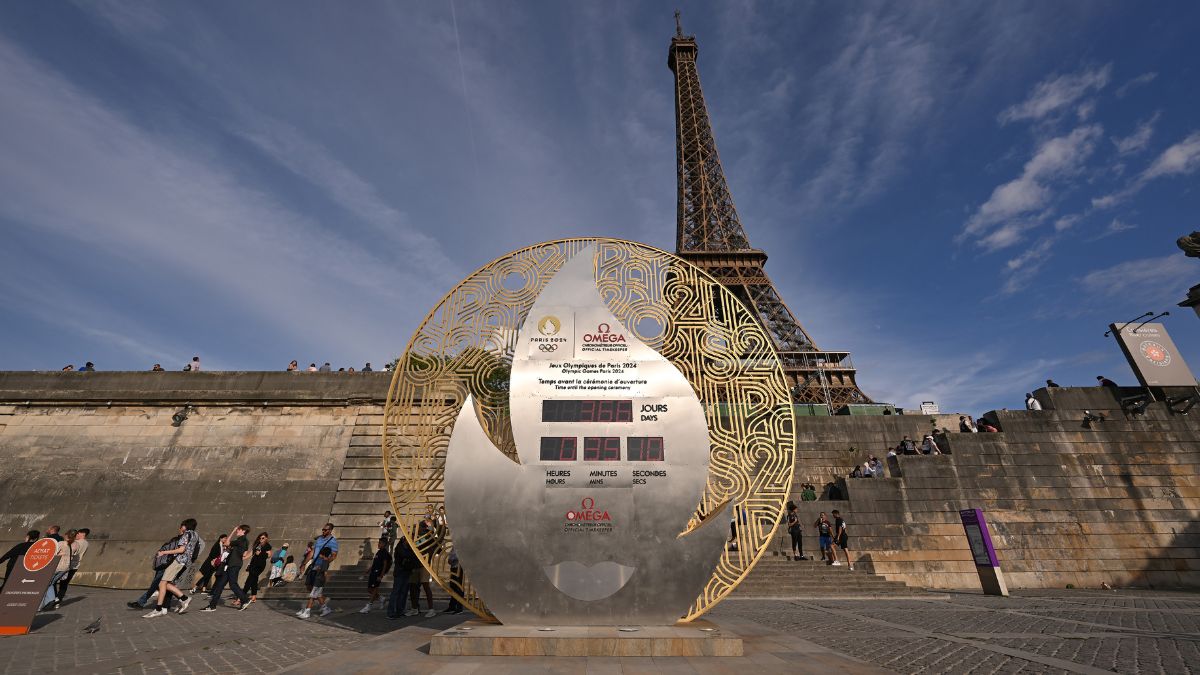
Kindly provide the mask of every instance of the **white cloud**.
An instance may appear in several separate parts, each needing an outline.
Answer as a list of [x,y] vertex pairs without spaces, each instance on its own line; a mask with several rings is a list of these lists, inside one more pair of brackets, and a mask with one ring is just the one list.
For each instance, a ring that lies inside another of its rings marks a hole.
[[1079,214],[1073,214],[1060,217],[1054,222],[1054,228],[1056,232],[1061,232],[1071,228],[1083,217]]
[[1111,73],[1111,63],[1101,67],[1074,74],[1066,74],[1044,80],[1037,85],[1024,102],[1010,107],[1001,112],[998,118],[1001,125],[1023,120],[1036,120],[1074,103],[1092,91],[1098,91],[1108,84]]
[[1116,192],[1091,200],[1094,209],[1107,209],[1127,200],[1142,189],[1149,181],[1162,177],[1190,174],[1200,169],[1200,132],[1193,132],[1183,140],[1167,148],[1142,172],[1126,187]]
[[1000,291],[1001,295],[1011,295],[1027,287],[1032,281],[1042,266],[1049,258],[1055,241],[1055,237],[1045,237],[1019,255],[1007,261],[1004,272],[1006,279]]
[[1080,279],[1079,283],[1087,293],[1103,296],[1107,298],[1120,298],[1124,303],[1138,302],[1150,305],[1172,305],[1182,297],[1194,279],[1195,263],[1179,252],[1161,257],[1133,260],[1089,272]]
[[1076,114],[1080,122],[1087,121],[1095,112],[1097,104],[1095,99],[1090,99],[1080,104],[1076,110]]
[[1137,224],[1130,224],[1120,220],[1115,217],[1104,230],[1090,240],[1093,241],[1106,238],[1110,236],[1137,228]]
[[1148,72],[1131,79],[1120,86],[1115,93],[1118,98],[1122,98],[1127,95],[1130,90],[1136,87],[1152,82],[1157,76],[1157,72]]
[[[195,306],[215,318],[250,317],[275,325],[282,333],[371,353],[391,353],[396,347],[379,340],[377,307],[391,304],[390,311],[431,294],[429,277],[396,264],[370,242],[350,238],[283,204],[257,185],[243,183],[238,164],[224,163],[209,149],[167,139],[140,127],[8,43],[0,39],[0,90],[6,91],[6,104],[0,108],[0,185],[6,186],[0,212],[20,225],[66,241],[118,265],[134,265],[148,278],[162,278],[187,289],[188,297],[204,299]],[[119,315],[93,325],[97,335],[125,335]],[[313,307],[321,307],[320,320],[314,320]]]
[[1183,174],[1189,174],[1200,168],[1200,132],[1194,132],[1182,141],[1167,148],[1142,175],[1143,181],[1148,181],[1158,177]]
[[1155,124],[1162,114],[1157,111],[1151,118],[1140,123],[1132,134],[1123,138],[1113,138],[1112,140],[1119,155],[1126,155],[1138,152],[1146,148],[1153,134]]
[[[1043,208],[1051,202],[1054,193],[1050,186],[1052,182],[1074,174],[1095,149],[1096,142],[1103,132],[1099,124],[1078,127],[1068,134],[1050,139],[1039,146],[1034,155],[1025,165],[1021,176],[994,189],[990,197],[967,222],[958,240],[980,236],[993,226]],[[990,243],[1008,245],[1018,242],[1020,237],[1002,236]],[[1011,223],[1006,231],[1016,235]]]
[[404,215],[381,199],[375,188],[319,144],[306,138],[290,125],[245,110],[241,112],[239,121],[246,125],[234,131],[286,168],[321,189],[340,205],[373,227],[380,236],[395,241],[411,253],[411,260],[427,272],[450,271],[454,266],[431,236],[416,230]]

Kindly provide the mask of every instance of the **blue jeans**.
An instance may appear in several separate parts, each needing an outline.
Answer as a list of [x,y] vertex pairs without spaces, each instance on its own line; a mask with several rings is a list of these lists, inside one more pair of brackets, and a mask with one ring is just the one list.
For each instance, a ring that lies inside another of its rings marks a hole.
[[45,593],[41,607],[43,608],[58,599],[56,591],[56,587],[60,580],[68,574],[67,570],[62,572],[55,572],[50,583],[50,584]]
[[155,571],[155,575],[151,584],[146,591],[136,602],[144,607],[151,597],[157,597],[159,586],[165,571],[165,567]]
[[241,568],[229,568],[218,574],[216,582],[211,598],[209,606],[214,608],[219,604],[221,595],[228,583],[231,591],[241,604],[248,603],[248,597],[238,583],[237,578]]

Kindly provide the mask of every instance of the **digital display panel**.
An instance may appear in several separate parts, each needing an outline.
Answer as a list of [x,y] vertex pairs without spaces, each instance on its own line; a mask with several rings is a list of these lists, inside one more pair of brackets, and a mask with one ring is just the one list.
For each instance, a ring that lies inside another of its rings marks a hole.
[[628,440],[628,461],[656,461],[660,462],[664,461],[664,449],[662,437],[630,437]]
[[619,437],[584,437],[584,453],[583,457],[584,461],[620,461],[620,449],[621,445]]
[[540,461],[575,461],[577,458],[577,438],[573,437],[542,437],[540,447]]
[[542,422],[562,422],[577,423],[600,422],[633,422],[632,400],[544,400],[542,406]]

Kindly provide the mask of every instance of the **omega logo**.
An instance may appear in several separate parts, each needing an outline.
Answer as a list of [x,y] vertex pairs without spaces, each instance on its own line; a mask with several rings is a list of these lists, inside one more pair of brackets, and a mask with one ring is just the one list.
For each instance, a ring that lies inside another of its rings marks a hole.
[[625,335],[618,333],[613,333],[609,324],[605,323],[599,323],[595,333],[587,334],[582,335],[584,343],[626,343]]
[[590,497],[584,497],[581,502],[581,506],[579,510],[569,510],[565,515],[567,521],[582,521],[599,522],[604,521],[611,522],[611,518],[608,510],[599,510],[595,509],[595,500]]

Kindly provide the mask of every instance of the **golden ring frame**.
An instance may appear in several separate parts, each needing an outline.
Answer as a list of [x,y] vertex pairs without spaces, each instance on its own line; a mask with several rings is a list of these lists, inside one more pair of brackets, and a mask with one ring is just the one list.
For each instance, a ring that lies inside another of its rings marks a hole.
[[[732,502],[737,525],[736,546],[727,546],[711,578],[682,619],[690,622],[711,609],[738,586],[768,548],[790,491],[795,454],[793,411],[781,364],[767,333],[742,302],[720,283],[699,268],[667,252],[637,242],[599,238],[555,240],[518,250],[484,265],[447,294],[416,329],[395,369],[385,406],[382,434],[385,484],[401,529],[426,569],[442,588],[482,619],[495,621],[465,575],[453,578],[447,561],[452,548],[451,527],[442,515],[444,461],[452,427],[468,393],[476,395],[481,423],[497,447],[517,461],[507,411],[509,370],[519,328],[548,281],[569,258],[591,243],[597,245],[596,264],[599,293],[611,312],[636,335],[675,365],[692,385],[704,407],[709,430],[711,453],[707,488],[682,535],[700,526],[706,517]],[[433,528],[419,525],[428,514],[434,522]]]

